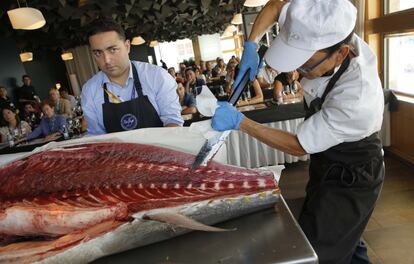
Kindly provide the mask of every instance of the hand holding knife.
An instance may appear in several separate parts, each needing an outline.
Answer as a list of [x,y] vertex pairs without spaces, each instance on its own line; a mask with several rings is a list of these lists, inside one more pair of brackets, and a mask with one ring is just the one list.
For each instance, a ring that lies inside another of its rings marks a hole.
[[[222,145],[232,130],[226,130],[209,139],[207,139],[196,156],[194,161],[192,165],[192,169],[195,169],[201,165],[205,166],[210,159],[215,155]],[[236,82],[241,77],[237,76],[233,89],[233,93],[229,99],[228,103],[219,102],[219,107],[225,107],[230,104],[234,106],[236,105],[244,90],[248,86],[249,81],[250,69],[243,74],[240,82]],[[259,58],[259,66],[267,49],[266,46],[261,46],[258,52]],[[235,114],[235,118],[240,118],[239,122],[243,118],[243,114],[239,113]],[[220,130],[227,129],[224,125]]]

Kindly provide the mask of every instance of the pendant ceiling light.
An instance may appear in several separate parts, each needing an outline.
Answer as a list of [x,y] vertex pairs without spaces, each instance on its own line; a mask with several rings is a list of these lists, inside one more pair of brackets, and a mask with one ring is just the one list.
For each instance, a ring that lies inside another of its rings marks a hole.
[[145,43],[145,40],[140,36],[136,36],[138,37],[134,37],[131,42],[131,45],[141,45]]
[[19,8],[14,9],[7,11],[11,24],[14,29],[31,30],[37,29],[43,27],[46,23],[45,19],[43,15],[38,9],[27,7],[27,1],[26,3],[26,7],[20,7],[20,5],[19,0],[17,0],[17,1]]
[[158,41],[154,40],[152,41],[151,41],[149,45],[150,47],[154,47],[158,45]]
[[242,18],[242,14],[241,13],[237,13],[237,15],[236,13],[231,21],[231,24],[238,25],[242,24],[243,22]]
[[266,4],[269,0],[246,0],[244,4],[244,6],[251,7],[256,7],[261,6]]
[[73,60],[73,53],[71,52],[63,52],[61,55],[62,60],[66,61],[69,60]]
[[33,53],[31,52],[22,52],[24,53],[20,53],[20,58],[22,62],[26,62],[34,60],[33,59]]

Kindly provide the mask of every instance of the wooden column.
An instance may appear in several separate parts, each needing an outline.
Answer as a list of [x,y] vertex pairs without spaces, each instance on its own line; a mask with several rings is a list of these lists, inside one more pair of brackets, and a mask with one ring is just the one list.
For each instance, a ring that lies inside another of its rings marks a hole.
[[197,65],[201,65],[201,54],[199,42],[198,37],[194,37],[192,40],[193,49],[195,58],[194,57],[195,62]]

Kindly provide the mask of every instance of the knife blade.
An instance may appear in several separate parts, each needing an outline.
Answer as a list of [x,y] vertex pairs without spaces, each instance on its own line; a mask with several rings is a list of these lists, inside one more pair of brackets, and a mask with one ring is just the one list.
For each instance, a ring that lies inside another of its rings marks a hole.
[[[198,153],[195,158],[192,164],[192,169],[195,169],[201,165],[205,166],[210,159],[214,156],[223,144],[230,133],[232,131],[230,130],[224,131],[219,133],[215,136],[206,140]],[[233,87],[233,92],[228,101],[230,103],[234,106],[236,105],[242,94],[242,93],[247,86],[249,82],[249,78],[250,70],[249,70],[244,73],[242,78],[237,87]],[[268,47],[262,45],[259,49],[258,53],[259,57],[259,66],[263,59],[265,53]]]

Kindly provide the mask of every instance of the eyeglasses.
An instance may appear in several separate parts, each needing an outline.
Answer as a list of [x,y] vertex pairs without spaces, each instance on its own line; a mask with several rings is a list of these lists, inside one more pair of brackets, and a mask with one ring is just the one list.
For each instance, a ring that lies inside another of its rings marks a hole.
[[329,53],[325,56],[319,61],[312,66],[310,67],[306,67],[302,66],[298,68],[297,69],[298,72],[303,76],[307,75],[319,66],[325,61],[330,58],[333,54],[335,54],[338,50],[335,51],[330,53]]

